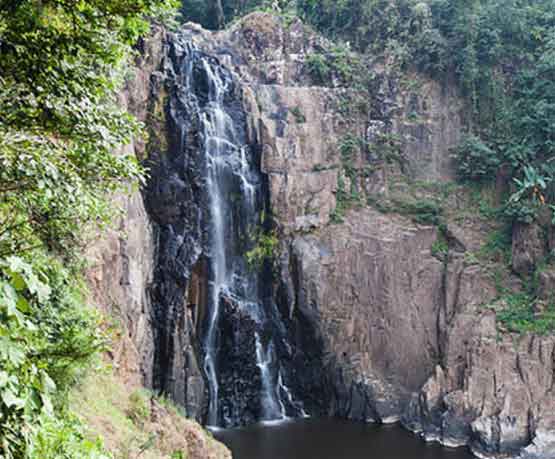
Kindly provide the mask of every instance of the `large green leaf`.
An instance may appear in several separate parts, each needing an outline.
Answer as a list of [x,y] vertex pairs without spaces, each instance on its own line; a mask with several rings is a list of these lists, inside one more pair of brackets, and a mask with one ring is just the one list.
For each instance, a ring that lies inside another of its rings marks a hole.
[[9,408],[13,407],[21,409],[25,406],[25,400],[21,398],[17,397],[11,389],[3,389],[0,396],[5,405]]

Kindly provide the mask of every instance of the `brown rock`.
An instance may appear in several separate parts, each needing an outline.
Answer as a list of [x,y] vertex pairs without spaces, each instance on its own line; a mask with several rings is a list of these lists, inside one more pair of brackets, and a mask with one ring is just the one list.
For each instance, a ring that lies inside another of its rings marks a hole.
[[537,224],[514,223],[513,227],[512,244],[512,267],[515,272],[521,274],[528,274],[533,272],[538,263],[546,256],[546,246],[541,227]]
[[538,274],[538,282],[537,293],[539,297],[543,300],[547,302],[553,302],[555,295],[555,269],[552,268],[540,271]]
[[[294,307],[310,320],[318,335],[323,337],[324,353],[328,362],[343,374],[340,384],[347,387],[362,381],[372,395],[374,412],[381,420],[398,419],[411,392],[421,387],[435,367],[434,362],[438,356],[437,314],[441,301],[441,281],[442,263],[431,255],[430,248],[436,237],[436,229],[432,227],[416,228],[404,219],[394,219],[367,208],[358,212],[352,212],[343,225],[332,225],[322,229],[319,236],[302,236],[294,238],[291,255],[298,263],[293,274],[283,274],[287,277],[293,277],[299,292]],[[348,394],[348,389],[339,392]]]

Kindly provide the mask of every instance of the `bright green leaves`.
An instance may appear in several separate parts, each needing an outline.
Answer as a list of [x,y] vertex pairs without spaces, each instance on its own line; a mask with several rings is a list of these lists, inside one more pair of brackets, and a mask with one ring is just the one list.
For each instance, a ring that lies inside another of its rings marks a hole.
[[88,229],[107,224],[113,211],[106,203],[106,196],[141,181],[144,172],[133,157],[114,154],[116,150],[139,134],[141,126],[129,115],[117,107],[115,92],[123,80],[123,70],[131,53],[131,45],[148,30],[148,18],[171,16],[176,7],[176,0],[80,0],[76,2],[25,0],[12,1],[0,0],[0,145],[0,258],[42,247],[68,257],[79,247]]
[[[0,367],[5,369],[0,376],[0,396],[5,408],[0,411],[5,415],[13,410],[21,410],[36,398],[33,391],[52,387],[53,382],[45,371],[37,369],[41,366],[29,359],[38,328],[32,318],[33,305],[40,305],[48,301],[51,291],[47,283],[41,280],[31,265],[17,257],[11,257],[7,260],[0,263],[1,274],[0,281]],[[46,396],[45,401],[50,407],[49,390],[44,390]]]
[[4,336],[0,336],[0,360],[2,360],[7,364],[13,367],[19,367],[23,362],[25,358],[25,353],[24,349],[21,345],[16,342],[12,341],[9,337]]
[[55,407],[63,400],[62,396],[75,380],[76,375],[80,372],[104,345],[104,337],[98,332],[98,319],[83,303],[83,293],[75,286],[74,273],[66,270],[55,259],[37,255],[32,263],[22,258],[13,256],[0,262],[0,444],[7,457],[21,457],[35,434],[36,423],[43,413],[53,417]]
[[41,280],[40,277],[45,277],[35,271],[32,266],[19,257],[13,256],[7,258],[5,264],[0,262],[0,266],[4,266],[5,272],[8,277],[10,286],[21,295],[17,302],[19,310],[24,313],[29,313],[30,309],[27,300],[21,294],[26,290],[33,296],[35,296],[40,303],[46,302],[49,298],[51,291],[46,279]]
[[103,205],[108,194],[118,190],[127,182],[142,179],[142,169],[134,158],[112,154],[116,145],[124,139],[123,134],[114,136],[113,130],[101,129],[97,141],[91,132],[81,139],[76,132],[74,141],[54,141],[44,137],[6,130],[0,124],[0,256],[15,254],[43,244],[65,255],[77,246],[88,226],[103,224],[109,221],[110,210]]
[[275,231],[267,232],[263,232],[262,230],[258,229],[255,234],[253,240],[254,246],[246,252],[246,258],[249,268],[260,270],[265,262],[273,262],[279,245],[279,240]]
[[8,409],[12,408],[21,409],[25,406],[25,400],[21,398],[16,397],[16,396],[12,390],[8,388],[4,388],[1,394],[1,398],[3,402]]

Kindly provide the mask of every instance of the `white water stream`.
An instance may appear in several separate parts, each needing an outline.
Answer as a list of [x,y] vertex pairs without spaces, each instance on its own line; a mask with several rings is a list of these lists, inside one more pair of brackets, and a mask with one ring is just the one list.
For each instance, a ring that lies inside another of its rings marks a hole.
[[[207,424],[216,426],[220,423],[217,342],[218,326],[221,320],[221,300],[223,296],[231,298],[257,322],[262,323],[265,317],[263,306],[258,298],[257,275],[246,269],[246,263],[233,260],[238,256],[244,258],[244,254],[236,254],[227,246],[233,238],[232,205],[241,207],[240,215],[246,215],[257,225],[256,193],[259,186],[248,157],[250,150],[238,140],[233,120],[226,110],[225,99],[232,81],[227,73],[215,66],[206,58],[202,62],[208,85],[208,100],[203,110],[201,119],[207,165],[207,184],[210,218],[210,259],[212,274],[209,290],[208,323],[204,344],[205,350],[204,369],[208,378],[210,399]],[[256,338],[256,362],[262,380],[260,397],[262,420],[286,419],[284,404],[280,399],[280,392],[289,393],[283,384],[281,374],[271,369],[277,364],[273,342],[270,338],[265,344],[257,333]],[[238,201],[232,204],[228,185],[236,178],[240,178],[241,192]]]

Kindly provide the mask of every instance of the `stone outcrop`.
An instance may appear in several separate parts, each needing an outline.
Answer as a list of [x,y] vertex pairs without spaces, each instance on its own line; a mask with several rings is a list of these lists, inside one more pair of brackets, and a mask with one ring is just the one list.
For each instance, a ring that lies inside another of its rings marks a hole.
[[537,264],[546,256],[547,250],[547,245],[544,237],[542,233],[542,228],[537,224],[516,223],[513,228],[512,249],[512,268],[516,273],[525,274],[531,274],[534,270]]
[[554,421],[552,384],[554,371],[555,339],[530,336],[524,337],[509,335],[498,336],[494,313],[476,314],[470,334],[464,334],[467,343],[456,351],[460,354],[463,350],[464,358],[458,375],[450,366],[438,366],[419,394],[414,397],[404,420],[409,428],[420,433],[427,440],[435,440],[449,446],[458,446],[468,444],[478,457],[509,457],[516,456],[533,441],[539,445],[529,447],[530,451],[541,449],[544,458],[554,454],[553,445],[549,446],[550,440],[549,428],[539,426],[552,426]]
[[441,275],[442,263],[431,255],[430,248],[438,234],[434,227],[416,227],[404,219],[395,219],[372,210],[366,209],[346,216],[344,224],[327,226],[317,235],[298,235],[291,241],[290,258],[283,266],[282,279],[293,284],[288,289],[296,294],[290,301],[291,314],[313,323],[313,331],[321,338],[326,376],[334,390],[329,413],[365,421],[392,422],[398,420],[411,393],[420,388],[427,378],[439,356],[437,319],[442,300]]

